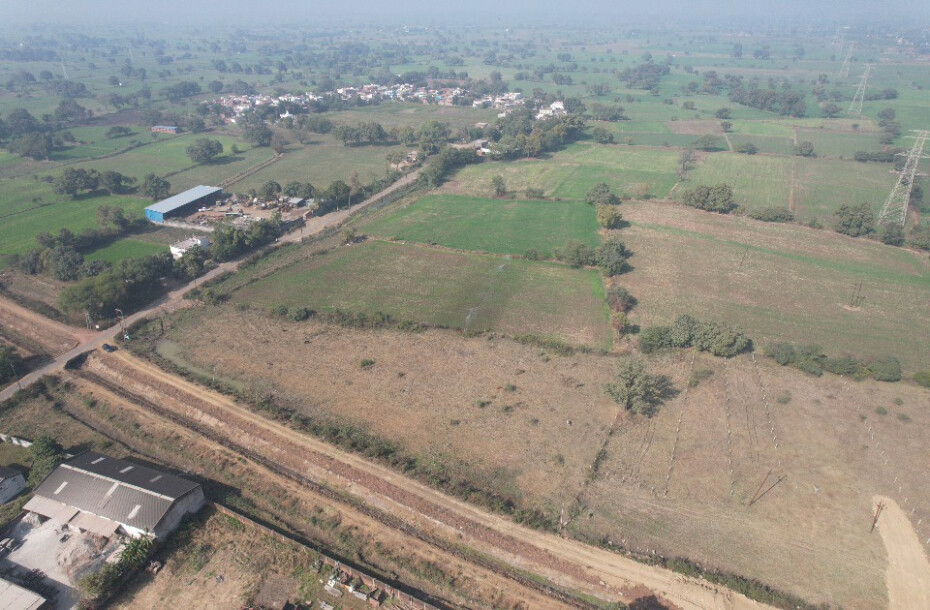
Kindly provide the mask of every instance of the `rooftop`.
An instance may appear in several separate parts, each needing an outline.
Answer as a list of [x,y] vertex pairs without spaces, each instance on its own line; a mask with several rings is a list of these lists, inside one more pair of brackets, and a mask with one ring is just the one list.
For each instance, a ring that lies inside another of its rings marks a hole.
[[4,579],[0,579],[0,610],[36,610],[44,605],[46,600],[37,594]]
[[17,469],[6,467],[0,466],[0,481],[17,476],[18,475],[23,475],[23,473]]
[[222,189],[218,187],[200,185],[173,196],[147,207],[146,210],[150,210],[163,213],[167,213],[184,206],[192,203],[200,199],[222,191]]
[[62,464],[51,473],[35,492],[35,497],[25,507],[48,517],[52,513],[64,516],[75,509],[141,530],[154,530],[176,500],[200,486],[196,483],[143,466],[92,452],[86,452]]

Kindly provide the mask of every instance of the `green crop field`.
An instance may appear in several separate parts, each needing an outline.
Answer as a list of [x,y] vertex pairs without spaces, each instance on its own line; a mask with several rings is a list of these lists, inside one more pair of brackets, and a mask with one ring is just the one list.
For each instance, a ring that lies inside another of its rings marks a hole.
[[823,130],[799,130],[798,138],[802,141],[809,141],[813,142],[815,153],[819,156],[852,159],[856,151],[876,152],[883,149],[877,133],[850,133],[834,132]]
[[478,330],[492,329],[508,333],[527,333],[557,337],[575,344],[610,347],[611,334],[601,281],[598,272],[572,269],[564,265],[528,261],[497,256],[459,253],[419,246],[372,241],[359,245],[341,248],[329,254],[293,264],[233,293],[234,302],[267,307],[276,305],[303,306],[322,311],[340,310],[369,313],[383,312],[399,320],[408,320],[437,325]]
[[449,192],[475,196],[485,196],[491,193],[490,181],[492,176],[499,174],[504,178],[507,188],[512,191],[521,192],[528,188],[541,188],[547,197],[581,200],[589,188],[599,182],[607,183],[619,194],[632,193],[639,184],[647,185],[651,197],[665,197],[677,180],[675,169],[679,154],[678,150],[656,150],[584,143],[577,143],[544,159],[525,160],[511,163],[493,162],[469,166],[460,171],[445,189]]
[[88,260],[100,260],[114,264],[122,260],[133,258],[139,258],[167,251],[166,246],[131,238],[125,238],[117,241],[107,246],[89,253],[84,257]]
[[893,170],[893,165],[886,163],[862,163],[854,161],[816,158],[816,159],[798,159],[798,176],[800,188],[796,198],[796,212],[801,218],[820,217],[824,222],[843,204],[869,203],[877,214],[881,209],[897,179],[897,174]]
[[381,237],[424,243],[434,243],[457,249],[507,254],[522,254],[530,249],[535,249],[547,256],[570,239],[578,240],[593,247],[597,245],[597,225],[594,206],[575,202],[501,200],[446,195],[426,197],[388,216],[382,218],[364,227],[365,232]]
[[789,155],[793,154],[794,146],[792,139],[784,137],[735,134],[730,134],[728,137],[735,148],[741,144],[751,143],[756,146],[759,153],[764,153],[784,155]]
[[726,183],[732,185],[737,203],[751,209],[770,206],[787,207],[789,202],[793,168],[795,163],[794,158],[728,153],[716,153],[707,155],[697,167],[689,172],[689,180],[681,187],[688,188],[699,185],[711,185],[721,183]]
[[[624,240],[635,254],[631,260],[634,270],[619,281],[639,299],[634,318],[640,325],[667,323],[682,314],[740,324],[759,345],[778,340],[820,343],[830,354],[847,352],[863,356],[894,354],[911,370],[930,367],[930,310],[925,306],[930,298],[930,264],[925,255],[863,239],[848,238],[826,230],[816,230],[789,224],[766,223],[686,209],[661,203],[637,202],[628,204],[625,215],[633,225],[623,231]],[[863,302],[853,305],[852,300],[861,279]],[[694,264],[695,253],[700,253],[701,264]]]

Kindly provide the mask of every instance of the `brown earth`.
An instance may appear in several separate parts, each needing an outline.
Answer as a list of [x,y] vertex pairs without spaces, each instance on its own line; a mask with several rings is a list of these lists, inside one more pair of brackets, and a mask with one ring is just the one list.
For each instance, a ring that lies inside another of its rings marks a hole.
[[889,610],[930,610],[930,564],[924,549],[913,526],[905,513],[895,501],[889,498],[877,496],[872,499],[876,509],[879,504],[884,505],[877,526],[888,554],[887,579],[889,603]]
[[[131,390],[158,397],[159,403],[184,412],[186,417],[198,417],[197,421],[275,459],[279,463],[301,465],[312,474],[403,519],[434,536],[453,536],[483,553],[548,577],[557,583],[615,599],[625,591],[643,585],[683,608],[708,608],[721,601],[729,608],[764,607],[731,592],[660,569],[637,563],[618,555],[576,542],[525,528],[435,491],[357,456],[345,453],[257,416],[227,399],[164,373],[123,353],[90,360],[89,371],[109,377]],[[183,400],[164,393],[183,391]]]

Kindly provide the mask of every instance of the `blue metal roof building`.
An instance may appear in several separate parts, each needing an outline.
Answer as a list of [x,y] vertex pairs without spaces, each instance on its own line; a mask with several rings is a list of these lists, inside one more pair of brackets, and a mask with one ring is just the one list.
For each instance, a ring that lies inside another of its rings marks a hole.
[[170,217],[189,214],[202,205],[215,202],[222,192],[221,188],[201,185],[168,198],[145,208],[145,217],[152,222],[161,223]]

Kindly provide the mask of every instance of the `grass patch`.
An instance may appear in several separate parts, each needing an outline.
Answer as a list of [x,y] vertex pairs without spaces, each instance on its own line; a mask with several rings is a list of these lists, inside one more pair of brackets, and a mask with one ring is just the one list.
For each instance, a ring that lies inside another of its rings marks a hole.
[[597,226],[594,207],[574,202],[498,200],[447,195],[431,195],[374,222],[363,229],[373,235],[423,243],[434,243],[458,249],[507,254],[521,254],[532,248],[547,256],[571,238],[594,248],[597,244]]
[[234,302],[266,307],[275,305],[302,306],[324,312],[343,311],[386,315],[399,320],[412,320],[436,326],[552,336],[577,344],[610,346],[610,331],[600,278],[595,271],[571,269],[562,265],[505,259],[499,257],[449,252],[415,246],[376,242],[368,242],[290,265],[234,293]]
[[122,260],[133,258],[141,258],[145,256],[152,255],[165,251],[166,247],[149,242],[131,238],[125,238],[117,241],[104,247],[89,253],[84,257],[88,260],[102,260],[110,263],[115,264]]

